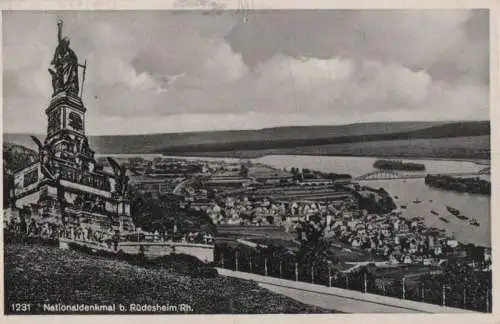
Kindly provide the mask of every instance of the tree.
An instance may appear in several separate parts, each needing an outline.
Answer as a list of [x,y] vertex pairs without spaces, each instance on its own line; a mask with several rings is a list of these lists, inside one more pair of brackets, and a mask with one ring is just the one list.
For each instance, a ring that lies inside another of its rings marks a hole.
[[140,227],[147,231],[153,231],[157,230],[162,231],[168,229],[172,229],[175,224],[179,232],[188,231],[202,231],[216,234],[216,228],[211,219],[205,211],[199,211],[189,208],[180,208],[180,201],[176,196],[170,195],[154,195],[148,192],[143,193],[136,190],[130,190],[132,217],[136,226]]
[[35,162],[39,158],[36,152],[23,146],[10,143],[4,141],[3,146],[3,207],[6,208],[12,204],[11,197],[12,190],[14,189],[14,172],[24,168]]
[[324,237],[324,231],[326,227],[326,223],[316,223],[301,221],[297,230],[300,246],[296,254],[301,263],[309,265],[313,264],[316,262],[335,259],[330,250],[330,242]]
[[6,163],[4,159],[3,172],[3,209],[7,208],[13,204],[12,197],[12,192],[14,188],[14,177],[11,170],[10,169],[6,167]]

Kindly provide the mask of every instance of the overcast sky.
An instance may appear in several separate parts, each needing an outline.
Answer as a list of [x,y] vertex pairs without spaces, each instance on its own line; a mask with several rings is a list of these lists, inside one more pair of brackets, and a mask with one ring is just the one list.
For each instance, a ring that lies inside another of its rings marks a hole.
[[194,12],[145,11],[141,12],[76,12],[70,13],[18,12],[3,13],[4,104],[3,111],[4,132],[45,132],[46,122],[44,112],[52,92],[50,78],[47,69],[57,42],[56,18],[64,19],[63,34],[71,38],[71,46],[82,63],[86,59],[88,63],[83,99],[87,109],[87,130],[89,134],[119,134],[154,133],[230,129],[255,129],[272,126],[326,124],[397,120],[470,120],[489,119],[489,17],[487,11],[403,10],[331,10],[327,11],[281,11],[251,12],[246,24],[240,15],[228,12],[217,15],[205,15]]

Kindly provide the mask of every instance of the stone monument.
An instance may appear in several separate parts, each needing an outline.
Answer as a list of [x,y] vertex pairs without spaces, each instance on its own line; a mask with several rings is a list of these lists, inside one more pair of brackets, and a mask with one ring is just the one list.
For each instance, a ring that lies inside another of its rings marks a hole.
[[49,71],[52,78],[53,93],[49,104],[45,111],[47,118],[47,133],[43,144],[37,137],[32,137],[39,149],[39,161],[15,173],[14,178],[14,193],[15,207],[20,209],[21,215],[28,221],[32,221],[62,225],[71,224],[88,226],[97,228],[119,230],[123,232],[134,230],[126,188],[128,179],[125,169],[114,163],[113,172],[109,172],[96,163],[94,151],[90,148],[88,139],[85,133],[85,118],[86,110],[79,92],[82,86],[79,81],[79,69],[87,66],[79,63],[77,56],[70,46],[69,38],[62,36],[63,21],[58,21],[58,42]]

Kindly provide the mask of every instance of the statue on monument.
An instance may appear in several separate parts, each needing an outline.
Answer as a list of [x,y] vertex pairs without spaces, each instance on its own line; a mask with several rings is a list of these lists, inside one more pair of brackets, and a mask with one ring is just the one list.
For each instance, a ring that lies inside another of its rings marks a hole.
[[58,93],[64,91],[68,94],[78,96],[79,89],[78,70],[79,65],[77,57],[74,51],[69,47],[70,41],[68,37],[62,37],[62,27],[63,23],[61,19],[57,22],[58,30],[58,42],[51,65],[54,67],[48,69],[52,77],[53,95]]
[[107,159],[112,168],[114,173],[115,173],[115,179],[117,180],[116,185],[115,192],[120,195],[124,196],[127,195],[128,191],[128,186],[129,178],[126,173],[126,167],[123,165],[120,166],[117,161],[110,157],[107,158]]

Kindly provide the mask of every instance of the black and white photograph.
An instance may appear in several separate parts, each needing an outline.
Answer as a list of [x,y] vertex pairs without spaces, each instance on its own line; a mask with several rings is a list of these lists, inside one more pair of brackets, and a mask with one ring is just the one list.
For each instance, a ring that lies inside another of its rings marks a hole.
[[167,9],[103,10],[2,10],[3,266],[4,315],[11,315],[266,314],[356,314],[364,313],[493,314],[491,180],[491,140],[492,72],[492,10],[487,8],[271,9],[257,6],[252,0],[198,2],[199,9],[186,9],[182,0]]

